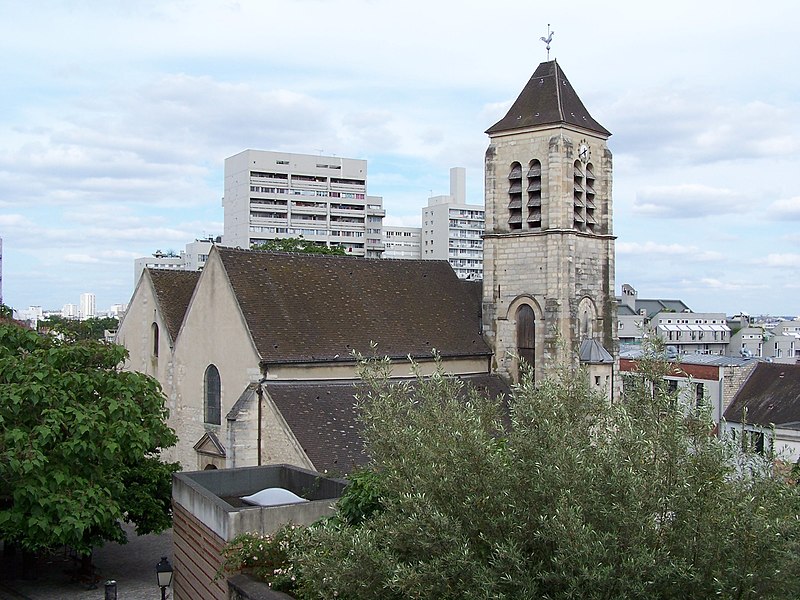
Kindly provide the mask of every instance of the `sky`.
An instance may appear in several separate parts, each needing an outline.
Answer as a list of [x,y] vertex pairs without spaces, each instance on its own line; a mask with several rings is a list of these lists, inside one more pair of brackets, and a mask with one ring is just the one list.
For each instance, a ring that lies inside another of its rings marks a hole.
[[800,79],[798,75],[800,4],[796,0],[687,2],[507,0],[443,2],[359,0],[38,1],[0,0],[0,235],[3,241],[3,301],[20,310],[32,305],[59,310],[85,292],[95,292],[98,310],[129,301],[134,287],[133,259],[161,250],[181,251],[192,240],[223,233],[223,159],[247,148],[342,156],[368,160],[368,193],[383,197],[389,225],[416,225],[429,196],[449,193],[449,168],[466,167],[468,203],[483,203],[483,160],[489,137],[483,132],[503,116],[547,53],[541,37],[554,30],[551,51],[592,116],[612,133],[608,143],[614,157],[614,232],[616,236],[616,293],[627,282],[644,298],[681,299],[695,311],[800,316]]

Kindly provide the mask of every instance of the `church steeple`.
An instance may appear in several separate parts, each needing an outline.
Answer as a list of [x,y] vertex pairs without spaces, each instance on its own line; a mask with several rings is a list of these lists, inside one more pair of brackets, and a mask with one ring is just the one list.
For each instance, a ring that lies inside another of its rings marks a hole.
[[557,62],[554,60],[540,64],[506,115],[486,131],[489,135],[503,132],[556,124],[566,124],[585,129],[606,138],[612,135],[590,115]]
[[[593,384],[613,394],[617,339],[614,288],[614,245],[611,190],[612,182],[612,157],[606,142],[610,134],[589,113],[556,61],[541,63],[505,116],[486,131],[491,139],[486,154],[483,311],[485,335],[493,346],[497,371],[514,379],[519,376],[522,361],[533,367],[536,377],[543,377],[565,362],[580,360],[590,366]],[[580,348],[605,348],[604,360],[599,362],[580,354]]]

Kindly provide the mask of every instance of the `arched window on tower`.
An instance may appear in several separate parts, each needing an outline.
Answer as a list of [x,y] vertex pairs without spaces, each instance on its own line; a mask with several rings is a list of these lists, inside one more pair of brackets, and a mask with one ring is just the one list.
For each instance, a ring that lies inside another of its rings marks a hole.
[[521,378],[525,366],[533,371],[535,370],[535,316],[532,307],[524,303],[517,311],[516,318],[517,350],[517,354],[519,358],[518,373],[518,378]]
[[204,407],[204,419],[206,424],[221,425],[220,390],[221,387],[219,371],[215,365],[210,364],[205,371],[204,382]]
[[522,229],[522,165],[518,162],[514,162],[511,166],[508,178],[509,184],[508,224],[510,230],[517,230]]
[[534,159],[530,163],[527,175],[527,227],[530,229],[541,229],[542,225],[542,170],[540,161]]

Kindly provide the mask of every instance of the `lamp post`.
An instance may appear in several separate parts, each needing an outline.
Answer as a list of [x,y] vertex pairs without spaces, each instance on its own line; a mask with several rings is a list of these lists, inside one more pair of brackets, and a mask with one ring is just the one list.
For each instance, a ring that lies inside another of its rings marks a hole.
[[163,556],[160,561],[156,566],[156,571],[158,584],[161,589],[161,596],[162,600],[166,600],[166,588],[171,585],[173,576],[173,569],[167,557]]

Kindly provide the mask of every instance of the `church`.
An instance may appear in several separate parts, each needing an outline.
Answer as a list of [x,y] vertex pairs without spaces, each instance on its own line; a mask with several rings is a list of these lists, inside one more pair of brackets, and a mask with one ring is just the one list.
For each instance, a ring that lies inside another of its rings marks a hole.
[[373,259],[262,252],[214,246],[202,272],[145,269],[118,330],[117,341],[130,351],[125,368],[153,375],[161,383],[179,443],[163,455],[190,470],[282,463],[343,475],[365,462],[354,406],[358,377],[358,355],[391,357],[393,381],[411,380],[414,368],[427,375],[436,368],[435,354],[446,372],[491,395],[506,395],[526,364],[540,381],[562,364],[581,362],[593,386],[612,397],[618,393],[617,338],[611,191],[612,158],[606,143],[610,133],[592,118],[555,60],[541,63],[505,116],[486,131],[490,139],[485,159],[485,194],[484,281],[461,281],[446,261]]

